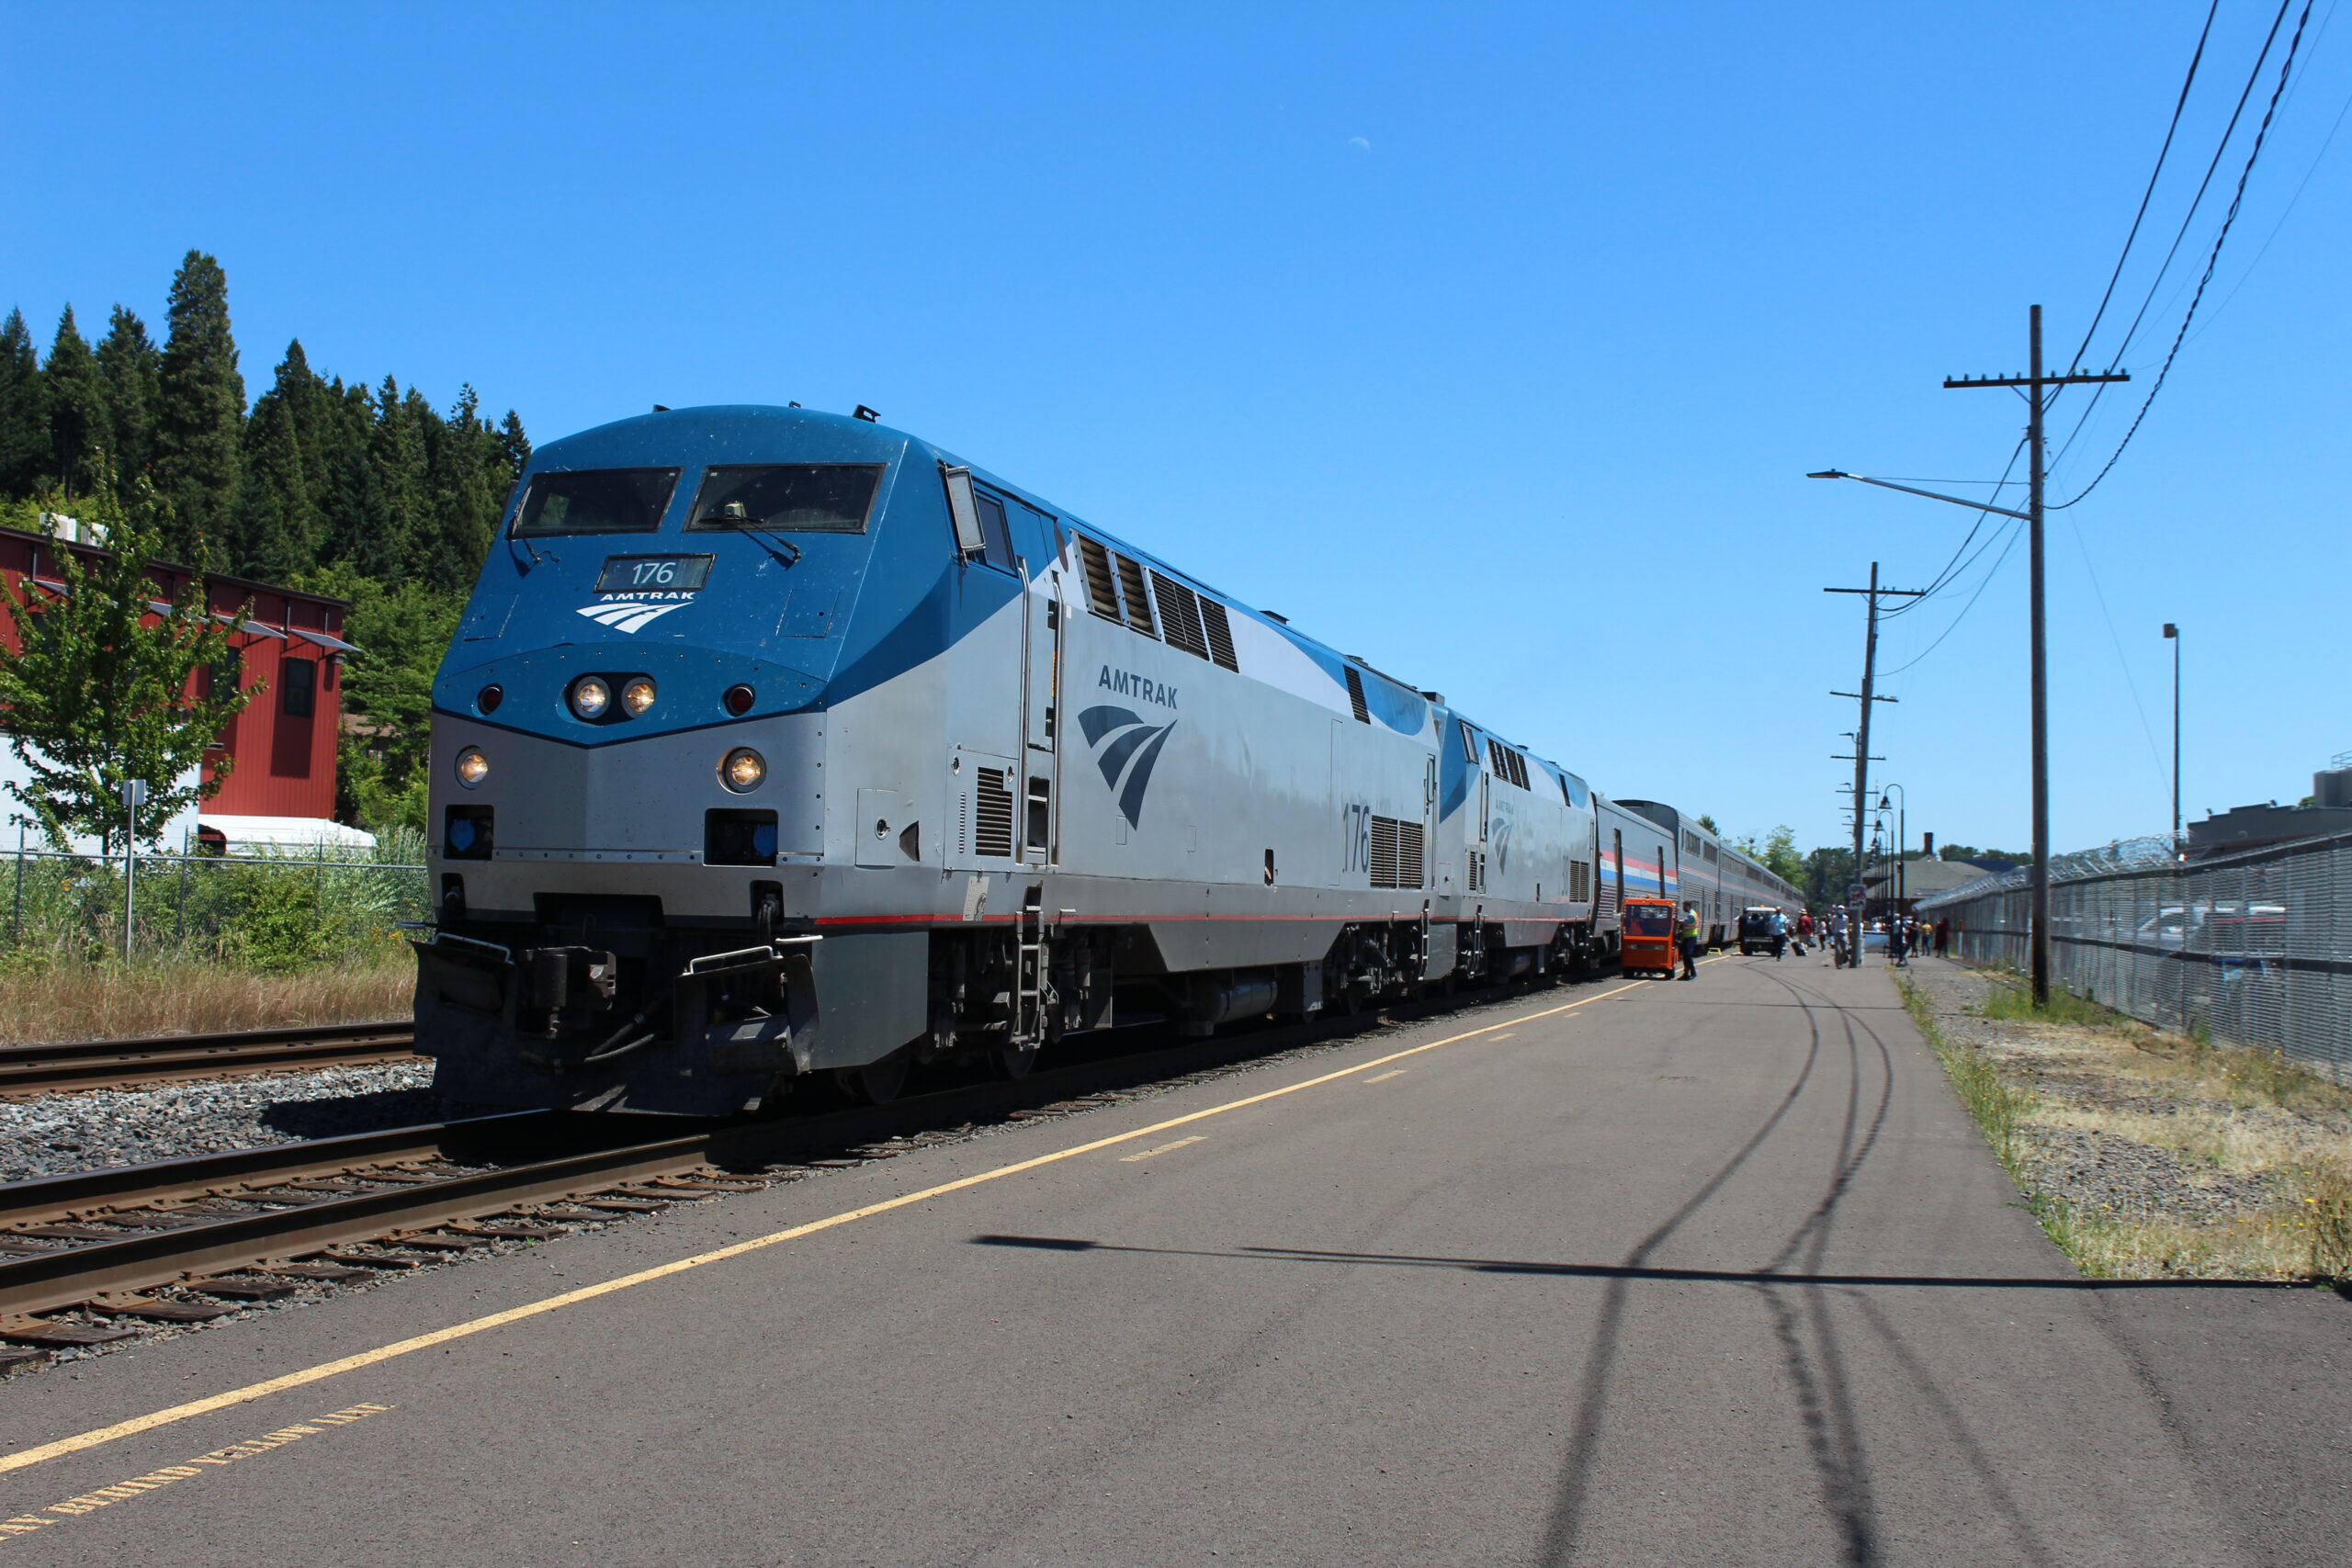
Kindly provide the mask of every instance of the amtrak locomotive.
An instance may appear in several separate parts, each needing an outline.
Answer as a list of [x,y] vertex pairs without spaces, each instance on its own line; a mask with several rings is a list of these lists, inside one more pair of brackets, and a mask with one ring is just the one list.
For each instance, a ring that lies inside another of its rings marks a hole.
[[445,1094],[476,1102],[723,1114],[749,1110],[818,1074],[868,1100],[893,1097],[912,1064],[967,1057],[1015,1076],[1060,1035],[1151,1015],[1206,1032],[1228,1019],[1354,1008],[1431,987],[1551,975],[1612,958],[1621,901],[1643,893],[1698,903],[1714,942],[1745,905],[1798,906],[1798,893],[1666,805],[1603,798],[1580,777],[1415,689],[939,448],[867,420],[786,408],[656,411],[537,449],[435,682],[431,868],[438,911],[419,950],[415,1032]]

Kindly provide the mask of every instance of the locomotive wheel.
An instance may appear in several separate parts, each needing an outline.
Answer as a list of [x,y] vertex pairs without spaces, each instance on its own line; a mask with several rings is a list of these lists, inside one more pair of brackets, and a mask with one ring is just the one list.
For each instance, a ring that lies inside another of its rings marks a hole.
[[1038,1043],[1032,1042],[1022,1044],[1007,1044],[991,1048],[988,1054],[987,1060],[991,1076],[1001,1080],[1011,1081],[1026,1077],[1034,1066],[1039,1049]]
[[876,1105],[888,1104],[898,1099],[905,1087],[910,1065],[910,1055],[902,1052],[860,1067],[837,1069],[837,1082],[849,1098],[862,1103]]

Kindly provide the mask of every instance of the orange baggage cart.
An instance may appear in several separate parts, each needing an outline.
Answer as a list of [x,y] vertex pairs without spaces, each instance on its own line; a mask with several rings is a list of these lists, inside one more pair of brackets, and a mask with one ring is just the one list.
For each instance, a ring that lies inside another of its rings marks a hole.
[[1670,979],[1679,958],[1674,946],[1677,908],[1671,899],[1628,897],[1621,909],[1621,970],[1628,975],[1650,972]]

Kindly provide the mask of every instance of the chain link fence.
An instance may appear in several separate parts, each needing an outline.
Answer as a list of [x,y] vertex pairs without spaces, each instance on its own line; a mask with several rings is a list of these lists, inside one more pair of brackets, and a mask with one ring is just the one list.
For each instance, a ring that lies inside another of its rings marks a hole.
[[[2352,833],[2280,844],[2190,863],[2177,861],[2168,836],[2133,840],[2052,860],[2051,939],[2053,983],[2153,1025],[2222,1044],[2275,1051],[2352,1083]],[[1985,878],[1918,903],[1922,919],[1951,921],[1953,954],[1968,963],[2022,971],[2028,967],[2030,897],[2025,870]]]
[[137,961],[189,961],[284,973],[349,957],[398,939],[398,922],[426,919],[431,908],[421,840],[413,834],[389,834],[370,852],[321,850],[225,855],[141,853],[128,865],[124,855],[89,856],[17,844],[8,870],[6,921],[0,963],[37,967],[122,959]]

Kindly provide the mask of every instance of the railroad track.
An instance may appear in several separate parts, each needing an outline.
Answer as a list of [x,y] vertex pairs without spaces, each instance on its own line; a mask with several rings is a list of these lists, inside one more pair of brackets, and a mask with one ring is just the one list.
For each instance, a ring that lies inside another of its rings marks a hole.
[[68,1090],[117,1087],[325,1066],[349,1066],[413,1057],[413,1029],[407,1020],[373,1022],[0,1046],[0,1099],[19,1099]]
[[1403,1005],[1374,1015],[1263,1029],[1235,1036],[1137,1052],[1104,1043],[1089,1055],[1020,1080],[954,1087],[886,1105],[752,1122],[556,1111],[525,1111],[0,1184],[0,1368],[54,1349],[130,1337],[139,1322],[197,1323],[298,1292],[305,1281],[350,1282],[477,1248],[557,1236],[576,1226],[704,1200],[826,1167],[853,1165],[969,1135],[973,1125],[1074,1113],[1381,1024],[1528,994],[1512,987]]

